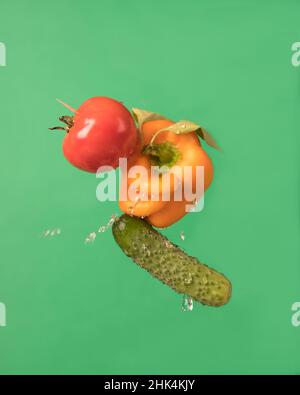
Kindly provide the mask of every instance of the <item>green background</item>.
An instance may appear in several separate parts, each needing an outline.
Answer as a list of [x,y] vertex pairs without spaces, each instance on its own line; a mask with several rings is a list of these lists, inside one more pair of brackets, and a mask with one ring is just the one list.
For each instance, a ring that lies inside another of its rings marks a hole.
[[[75,0],[30,1],[0,0],[0,40],[7,46],[7,67],[0,67],[1,202],[0,255],[0,301],[7,306],[7,326],[0,329],[0,372],[31,374],[205,374],[300,373],[300,329],[291,325],[291,304],[300,299],[299,234],[299,71],[291,63],[291,44],[300,40],[299,1],[206,1]],[[127,106],[149,109],[176,119],[192,119],[210,130],[223,149],[222,154],[207,148],[215,164],[215,180],[206,195],[204,212],[190,215],[164,232],[189,253],[226,274],[233,282],[233,296],[229,305],[218,309],[196,305],[192,313],[181,313],[181,297],[137,267],[115,245],[110,231],[98,236],[94,244],[84,245],[86,235],[108,221],[110,215],[118,210],[116,203],[99,203],[94,195],[98,181],[94,175],[78,171],[67,163],[61,152],[62,134],[47,131],[65,111],[54,99],[59,97],[75,107],[94,95],[106,95],[123,101]],[[56,227],[62,228],[61,236],[42,238],[42,231]],[[187,237],[183,242],[178,236],[182,229]]]

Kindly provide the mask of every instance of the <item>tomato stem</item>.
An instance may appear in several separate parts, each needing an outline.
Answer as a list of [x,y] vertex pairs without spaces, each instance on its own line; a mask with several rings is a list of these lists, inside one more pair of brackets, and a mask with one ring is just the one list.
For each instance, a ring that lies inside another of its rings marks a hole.
[[70,128],[74,125],[74,120],[73,116],[63,116],[59,117],[59,120],[64,123]]
[[55,130],[63,130],[67,132],[68,132],[66,127],[57,126],[55,127],[54,127],[48,129],[52,131]]
[[63,130],[67,132],[68,133],[70,129],[74,124],[74,121],[73,116],[61,116],[60,118],[59,116],[59,121],[60,121],[66,124],[67,125],[63,127],[61,126],[56,126],[48,129],[51,130]]

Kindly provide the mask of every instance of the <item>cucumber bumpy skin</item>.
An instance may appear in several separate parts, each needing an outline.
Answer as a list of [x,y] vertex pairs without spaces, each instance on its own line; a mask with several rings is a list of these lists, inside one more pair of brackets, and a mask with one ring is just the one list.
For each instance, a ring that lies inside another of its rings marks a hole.
[[153,276],[179,293],[186,294],[202,304],[212,306],[220,306],[225,304],[229,301],[231,294],[231,283],[225,276],[199,262],[197,258],[189,256],[178,247],[157,231],[149,224],[142,219],[124,214],[115,221],[112,228],[113,235],[117,243],[126,255],[130,257],[133,261],[146,270]]

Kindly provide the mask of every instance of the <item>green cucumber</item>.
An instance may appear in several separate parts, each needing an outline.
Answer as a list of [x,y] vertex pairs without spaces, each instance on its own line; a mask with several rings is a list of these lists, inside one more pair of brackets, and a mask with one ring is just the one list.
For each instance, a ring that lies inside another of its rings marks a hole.
[[225,276],[199,262],[197,258],[189,256],[177,246],[169,241],[166,237],[161,234],[145,221],[139,218],[124,214],[115,221],[112,227],[113,235],[117,243],[126,255],[132,259],[137,264],[148,271],[150,274],[179,293],[184,294],[203,304],[211,306],[220,306],[225,304],[229,301],[231,294],[231,283]]

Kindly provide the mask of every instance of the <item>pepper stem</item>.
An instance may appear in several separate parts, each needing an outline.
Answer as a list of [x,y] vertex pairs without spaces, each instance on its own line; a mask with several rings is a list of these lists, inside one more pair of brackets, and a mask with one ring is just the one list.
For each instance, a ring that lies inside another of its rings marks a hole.
[[166,166],[170,168],[180,159],[180,153],[177,147],[172,143],[167,141],[161,144],[151,144],[151,143],[144,147],[143,152],[144,154],[148,155],[152,164],[159,167]]

